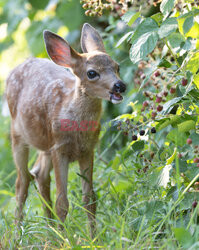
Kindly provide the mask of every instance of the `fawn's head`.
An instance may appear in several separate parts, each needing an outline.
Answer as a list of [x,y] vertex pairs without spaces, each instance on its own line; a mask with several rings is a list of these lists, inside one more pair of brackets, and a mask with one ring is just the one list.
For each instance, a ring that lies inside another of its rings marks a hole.
[[84,54],[80,54],[73,49],[64,39],[57,35],[49,31],[44,31],[44,38],[48,54],[53,61],[57,64],[62,66],[71,68],[76,76],[81,79],[81,86],[85,93],[91,97],[105,99],[110,101],[115,104],[120,103],[123,99],[121,93],[125,92],[126,86],[120,79],[119,76],[119,65],[114,61],[106,54],[102,39],[97,31],[93,27],[86,23],[82,28],[81,43],[81,47]]

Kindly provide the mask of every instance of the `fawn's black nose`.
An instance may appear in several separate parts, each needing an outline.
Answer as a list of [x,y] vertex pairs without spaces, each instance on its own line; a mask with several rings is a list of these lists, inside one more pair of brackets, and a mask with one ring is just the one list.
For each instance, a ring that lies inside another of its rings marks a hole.
[[114,84],[113,88],[113,92],[120,93],[125,92],[126,88],[126,86],[123,82],[119,80],[119,81]]

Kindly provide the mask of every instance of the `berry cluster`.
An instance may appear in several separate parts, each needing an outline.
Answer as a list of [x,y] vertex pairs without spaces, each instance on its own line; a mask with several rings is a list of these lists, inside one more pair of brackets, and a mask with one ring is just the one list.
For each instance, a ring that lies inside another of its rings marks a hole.
[[[195,156],[194,157],[193,162],[197,164],[197,167],[199,167],[199,146],[197,145],[193,147],[193,151]],[[190,145],[192,145],[192,139],[190,138],[187,139],[187,144]],[[183,156],[181,153],[177,156],[180,158],[184,157]]]
[[83,4],[82,8],[86,9],[85,14],[85,15],[90,16],[102,16],[103,12],[105,11],[109,11],[114,13],[118,15],[116,16],[120,16],[122,15],[127,11],[130,6],[131,8],[131,0],[103,0],[105,1],[99,0],[83,0],[79,2],[82,4]]
[[[145,72],[149,70],[152,66],[151,66],[154,60],[153,58],[150,58],[148,62],[144,61],[146,62],[141,61],[138,65],[138,69],[135,74],[134,81],[136,87],[136,84],[139,88],[142,83],[144,82],[142,81],[146,81],[145,83],[142,87],[147,90],[143,90],[143,94],[146,98],[147,99],[143,102],[141,111],[144,112],[143,111],[147,110],[147,111],[151,110],[151,117],[153,120],[156,118],[157,114],[163,110],[163,106],[164,102],[168,101],[168,99],[173,98],[177,95],[176,87],[171,81],[171,75],[172,75],[170,70],[164,67],[162,67],[154,72],[147,81],[145,80],[146,77]],[[184,87],[188,85],[188,80],[184,77],[181,81],[181,85]],[[161,52],[161,48],[160,47],[157,51],[157,55]],[[171,62],[175,59],[174,58],[170,56],[170,60]]]
[[[117,128],[117,130],[123,131],[123,133],[126,137],[127,136],[130,134],[132,135],[132,141],[136,141],[138,139],[138,135],[134,133],[136,132],[134,131],[138,131],[138,134],[141,136],[143,136],[147,134],[147,131],[143,129],[139,129],[139,127],[143,125],[140,124],[134,125],[128,118],[126,121],[122,123],[123,122],[119,122]],[[150,133],[156,133],[156,131],[155,127],[152,127],[150,131],[152,132]]]

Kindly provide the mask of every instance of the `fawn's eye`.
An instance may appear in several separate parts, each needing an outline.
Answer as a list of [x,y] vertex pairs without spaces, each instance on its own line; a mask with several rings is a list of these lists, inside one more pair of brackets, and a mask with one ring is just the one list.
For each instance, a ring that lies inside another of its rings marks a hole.
[[100,75],[95,71],[93,70],[89,70],[87,73],[87,75],[89,79],[93,79],[98,76]]

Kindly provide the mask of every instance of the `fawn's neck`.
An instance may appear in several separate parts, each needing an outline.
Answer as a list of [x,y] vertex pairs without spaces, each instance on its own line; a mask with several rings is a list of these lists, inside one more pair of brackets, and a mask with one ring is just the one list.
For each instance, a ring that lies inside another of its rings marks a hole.
[[81,114],[85,116],[85,114],[92,119],[95,117],[95,119],[99,120],[101,115],[102,107],[102,100],[98,98],[94,97],[91,96],[86,93],[85,90],[84,86],[81,83],[81,81],[77,76],[76,81],[76,85],[74,95],[74,106],[76,109],[77,112],[77,108]]

